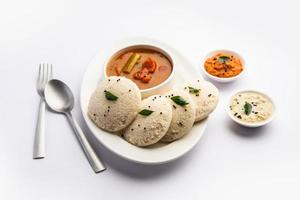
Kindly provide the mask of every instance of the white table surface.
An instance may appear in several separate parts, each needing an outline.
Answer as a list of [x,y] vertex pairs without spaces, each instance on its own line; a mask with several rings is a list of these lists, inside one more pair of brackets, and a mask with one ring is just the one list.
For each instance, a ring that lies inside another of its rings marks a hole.
[[[163,199],[300,199],[300,149],[299,110],[300,61],[299,57],[300,35],[299,22],[300,16],[298,0],[272,1],[255,0],[244,2],[238,0],[216,1],[212,0],[200,1],[146,1],[140,0],[128,1],[63,1],[56,0],[46,1],[2,1],[0,8],[0,124],[0,200],[21,199],[39,200],[52,199],[128,199],[132,200]],[[177,161],[159,166],[144,166],[125,161],[110,152],[98,143],[85,126],[79,108],[79,96],[81,80],[87,64],[96,53],[105,52],[105,47],[115,41],[129,36],[145,36],[161,40],[171,45],[183,53],[196,67],[200,67],[200,58],[211,50],[223,48],[235,50],[245,57],[247,65],[247,74],[241,79],[231,84],[216,84],[220,91],[221,98],[218,107],[211,117],[203,137],[193,150]],[[55,69],[55,76],[62,79],[70,85],[76,95],[75,113],[93,145],[106,163],[108,170],[99,174],[94,174],[82,152],[64,116],[47,112],[46,119],[47,128],[46,137],[46,158],[41,160],[32,160],[32,147],[39,99],[35,90],[37,67],[40,62],[54,63]],[[231,122],[226,114],[224,107],[230,95],[238,90],[252,88],[265,91],[275,99],[278,110],[278,116],[272,123],[265,127],[257,129],[245,129]]]

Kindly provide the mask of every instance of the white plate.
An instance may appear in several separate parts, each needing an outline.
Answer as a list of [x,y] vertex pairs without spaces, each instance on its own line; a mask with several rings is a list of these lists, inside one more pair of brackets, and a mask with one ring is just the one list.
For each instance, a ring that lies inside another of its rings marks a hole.
[[[182,156],[194,147],[195,145],[200,139],[205,129],[208,118],[202,121],[194,126],[190,133],[179,140],[168,144],[160,143],[150,147],[144,148],[137,147],[125,141],[125,140],[118,136],[104,131],[95,126],[89,118],[87,114],[87,110],[90,97],[99,82],[103,76],[103,69],[105,60],[108,56],[103,55],[102,53],[98,53],[90,63],[85,73],[82,81],[80,99],[82,114],[87,125],[96,138],[107,148],[116,154],[128,160],[144,164],[159,164],[169,162]],[[201,75],[187,59],[172,47],[154,40],[146,38],[130,38],[118,42],[111,47],[105,49],[105,51],[110,52],[109,50],[135,44],[148,44],[158,46],[171,52],[178,66],[175,72],[175,79],[176,85],[181,84],[186,80],[195,79],[202,79]]]

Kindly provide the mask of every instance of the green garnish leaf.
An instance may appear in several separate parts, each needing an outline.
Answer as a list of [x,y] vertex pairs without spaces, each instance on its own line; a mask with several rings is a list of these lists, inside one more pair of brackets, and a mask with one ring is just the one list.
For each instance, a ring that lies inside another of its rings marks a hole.
[[246,102],[245,101],[244,107],[244,111],[246,115],[250,115],[250,114],[252,110],[252,105],[250,103]]
[[218,58],[218,62],[222,63],[226,63],[229,59],[230,61],[230,57],[224,55],[219,57]]
[[111,101],[115,101],[119,98],[110,92],[105,90],[104,93],[105,91],[105,96],[107,100]]
[[148,116],[154,112],[154,111],[146,109],[144,109],[142,110],[138,113],[144,116]]
[[189,93],[196,94],[198,94],[200,91],[200,89],[198,89],[188,86],[189,90]]
[[175,97],[171,97],[171,101],[172,100],[177,104],[181,106],[183,106],[189,104],[189,103],[184,100],[181,96],[173,96]]

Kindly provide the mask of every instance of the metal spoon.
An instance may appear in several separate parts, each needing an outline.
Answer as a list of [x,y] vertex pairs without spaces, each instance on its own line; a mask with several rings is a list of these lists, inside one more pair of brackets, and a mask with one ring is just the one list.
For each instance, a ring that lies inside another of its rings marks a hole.
[[78,140],[82,147],[91,166],[96,173],[100,172],[106,169],[89,143],[80,127],[71,113],[74,105],[74,97],[69,87],[65,83],[61,81],[56,79],[51,79],[47,84],[45,88],[45,99],[49,107],[53,110],[59,113],[64,114],[68,119],[73,128]]

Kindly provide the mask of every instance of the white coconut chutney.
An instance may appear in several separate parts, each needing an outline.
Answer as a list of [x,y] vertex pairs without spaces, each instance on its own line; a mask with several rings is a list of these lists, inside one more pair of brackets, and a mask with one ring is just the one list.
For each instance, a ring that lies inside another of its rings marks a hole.
[[231,100],[229,109],[233,116],[237,118],[237,120],[238,120],[249,123],[257,123],[262,122],[270,118],[273,114],[274,110],[274,106],[270,99],[268,98],[264,95],[260,93],[252,91],[246,91],[244,92],[240,92],[233,96]]

